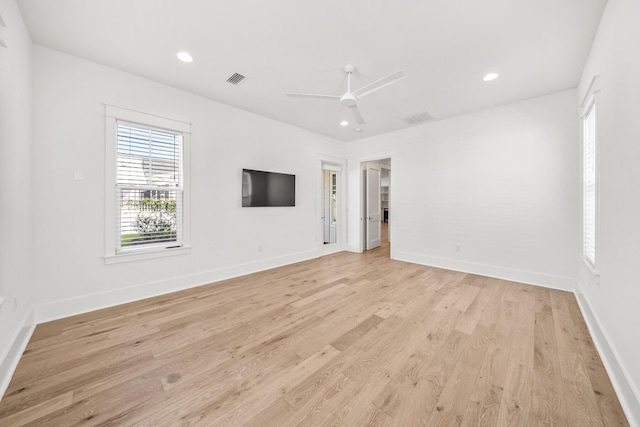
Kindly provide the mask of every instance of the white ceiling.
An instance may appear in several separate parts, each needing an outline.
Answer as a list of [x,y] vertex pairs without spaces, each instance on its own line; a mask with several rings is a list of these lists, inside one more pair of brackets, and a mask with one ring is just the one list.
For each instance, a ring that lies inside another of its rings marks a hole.
[[[397,117],[426,111],[437,120],[576,87],[607,0],[270,0],[18,0],[25,21],[35,43],[138,75],[248,111],[345,141],[349,141],[409,127]],[[348,110],[336,101],[284,97],[286,92],[343,94],[347,82],[342,68],[348,63],[357,65],[352,87],[357,88],[400,69],[409,77],[359,100],[358,105],[366,121],[361,134],[353,131],[356,125]],[[194,63],[186,64],[176,60],[176,52],[186,50],[194,57]],[[236,71],[248,77],[237,87],[225,81]],[[486,84],[481,78],[490,70],[501,74],[497,80]],[[343,118],[354,124],[344,127],[338,125]]]

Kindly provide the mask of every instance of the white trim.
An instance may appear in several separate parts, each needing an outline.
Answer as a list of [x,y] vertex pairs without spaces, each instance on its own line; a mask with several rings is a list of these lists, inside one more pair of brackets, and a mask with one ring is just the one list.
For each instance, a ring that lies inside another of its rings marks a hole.
[[178,276],[125,288],[115,288],[107,292],[97,293],[76,298],[70,298],[39,305],[36,309],[36,320],[40,323],[46,322],[140,300],[209,284],[249,274],[320,257],[320,250],[311,250],[283,256],[196,273],[182,276]]
[[[384,165],[386,169],[393,170],[393,165],[397,163],[396,158],[397,154],[395,150],[388,150],[370,154],[368,154],[356,157],[358,172],[358,217],[359,221],[358,238],[358,245],[353,252],[360,253],[365,250],[365,227],[364,218],[365,214],[364,197],[363,191],[367,191],[363,188],[363,174],[362,172],[364,163],[375,162],[384,159],[390,159],[391,165]],[[397,194],[394,185],[395,180],[391,180],[389,188],[389,194]],[[391,216],[389,217],[388,228],[389,235],[391,235],[394,225]],[[393,197],[389,198],[389,212],[395,212],[393,201]],[[391,258],[394,259],[394,245],[390,241],[390,250]]]
[[34,331],[36,326],[35,317],[35,309],[32,307],[25,316],[21,324],[17,330],[17,332],[7,353],[2,360],[0,364],[0,401],[8,387],[22,355],[25,350]]
[[597,351],[601,359],[628,421],[631,426],[640,426],[640,394],[631,381],[627,370],[621,362],[617,352],[604,328],[601,327],[602,323],[599,321],[588,300],[582,292],[575,292],[576,299],[588,329]]
[[119,119],[130,122],[134,124],[139,124],[151,126],[166,130],[178,131],[182,133],[191,134],[191,123],[152,114],[135,110],[113,106],[105,103],[105,116],[114,119]]
[[322,161],[322,169],[325,170],[333,171],[338,172],[342,172],[342,167],[339,165],[328,163],[324,161]]
[[[113,144],[116,144],[117,124],[116,118],[105,115],[105,143],[104,141],[105,150],[104,154],[105,158],[105,203],[104,210],[105,242],[104,253],[105,257],[116,255],[116,243],[114,239],[116,227],[116,214],[114,210],[114,206],[116,194],[116,188],[115,188],[117,164],[116,159],[116,151]],[[108,107],[109,106],[105,106],[105,111]]]
[[[104,217],[105,234],[103,259],[106,264],[134,261],[160,257],[189,254],[191,243],[190,184],[191,132],[191,124],[182,121],[115,106],[104,104],[105,110],[105,194]],[[183,163],[182,172],[182,236],[180,248],[142,248],[135,253],[117,252],[117,245],[114,239],[116,232],[116,213],[114,207],[114,203],[116,195],[116,171],[117,167],[115,146],[118,120],[140,124],[149,127],[155,127],[166,130],[182,133],[182,159]]]
[[592,79],[581,101],[580,106],[580,117],[583,117],[588,111],[595,100],[596,96],[600,91],[600,75],[595,75]]
[[451,259],[435,257],[401,251],[394,251],[392,259],[440,268],[475,274],[484,276],[539,286],[566,291],[574,292],[576,285],[576,278],[546,274],[497,266],[475,263]]
[[[317,156],[319,163],[320,171],[329,170],[339,172],[338,179],[338,212],[340,222],[343,226],[338,226],[337,242],[333,244],[325,245],[324,240],[322,220],[316,238],[320,252],[320,256],[328,255],[334,253],[344,251],[347,244],[348,211],[347,204],[347,159],[340,158],[319,153]],[[323,178],[322,173],[318,173],[318,191],[316,199],[316,217],[321,220],[322,216],[323,196]]]
[[[599,120],[600,113],[596,104],[600,96],[600,82],[599,75],[595,75],[592,79],[580,105],[580,128],[581,150],[582,157],[580,171],[581,193],[581,205],[579,222],[581,225],[581,257],[591,275],[591,281],[599,284],[599,274],[596,269],[597,261],[597,244],[600,240],[600,228],[599,224],[600,218],[600,205],[599,201],[600,195],[600,181],[599,177],[600,147],[601,144]],[[585,254],[585,212],[586,176],[585,165],[587,157],[585,153],[586,144],[584,131],[587,116],[596,108],[594,119],[593,149],[594,183],[593,195],[594,199],[593,232],[593,245],[589,247],[593,260]]]
[[345,249],[341,247],[337,244],[326,244],[328,245],[323,245],[320,256],[326,256],[331,255],[336,253],[345,252]]
[[346,160],[345,158],[333,156],[321,153],[317,153],[318,159],[319,159],[325,162],[330,163],[338,164],[343,166],[343,168],[346,164]]
[[589,113],[596,102],[598,97],[599,92],[595,92],[590,94],[586,101],[585,107],[581,110],[580,118],[584,120],[584,119]]
[[600,278],[600,274],[599,272],[591,262],[591,261],[584,256],[581,257],[581,258],[584,265],[587,269],[591,276]]
[[596,259],[597,233],[598,203],[598,186],[597,147],[598,143],[597,132],[597,111],[594,96],[588,101],[588,106],[582,119],[582,169],[583,173],[582,182],[582,255],[595,267]]
[[[391,167],[393,167],[393,161],[397,154],[395,150],[386,150],[388,151],[383,151],[371,154],[362,155],[357,157],[356,160],[359,168],[361,163],[372,162],[376,162],[380,160],[387,159],[387,158],[391,159]],[[384,165],[388,168],[389,165]]]
[[191,250],[191,247],[186,247],[182,246],[175,248],[151,248],[147,250],[127,253],[128,252],[120,252],[116,255],[103,256],[104,264],[113,264],[134,261],[164,257],[189,254]]

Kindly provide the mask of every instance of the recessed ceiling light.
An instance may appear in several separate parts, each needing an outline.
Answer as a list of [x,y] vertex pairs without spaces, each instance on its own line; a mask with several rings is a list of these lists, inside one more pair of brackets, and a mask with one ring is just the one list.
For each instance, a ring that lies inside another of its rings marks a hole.
[[344,120],[340,122],[340,125],[342,126],[346,126],[350,123],[348,121]]
[[499,75],[496,73],[488,73],[483,77],[483,81],[491,81],[496,79]]
[[361,132],[364,130],[360,128],[356,128],[355,127],[354,132]]
[[179,52],[177,55],[178,59],[179,59],[184,62],[191,63],[189,62],[193,62],[193,58],[192,57],[189,53],[185,52]]

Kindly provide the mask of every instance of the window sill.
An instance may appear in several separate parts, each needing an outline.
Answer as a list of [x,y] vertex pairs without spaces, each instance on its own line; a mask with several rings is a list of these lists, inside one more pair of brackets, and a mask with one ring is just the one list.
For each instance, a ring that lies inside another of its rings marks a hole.
[[589,275],[589,283],[593,285],[599,285],[600,283],[600,274],[598,270],[596,270],[594,266],[584,257],[583,256],[582,261]]
[[583,263],[589,272],[592,276],[600,276],[600,274],[591,263],[592,262],[588,261],[585,257],[582,257],[582,259]]
[[123,253],[115,255],[104,255],[104,264],[112,264],[135,261],[164,257],[190,254],[191,246],[183,246],[178,248],[149,250],[142,252]]

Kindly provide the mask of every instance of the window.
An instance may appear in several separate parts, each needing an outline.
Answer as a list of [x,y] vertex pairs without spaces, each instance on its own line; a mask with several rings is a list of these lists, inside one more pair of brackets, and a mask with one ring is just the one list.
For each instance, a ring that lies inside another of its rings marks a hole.
[[106,250],[105,259],[107,263],[175,254],[188,247],[188,165],[189,124],[114,107],[106,106],[106,149],[107,174],[106,185]]
[[592,102],[583,118],[583,161],[584,159],[583,172],[584,176],[583,181],[583,253],[584,257],[591,265],[595,267],[595,243],[596,205],[596,103]]
[[118,221],[116,229],[117,252],[149,247],[178,247],[182,245],[182,203],[183,197],[182,174],[182,135],[178,133],[150,128],[118,121],[117,130],[116,214]]

